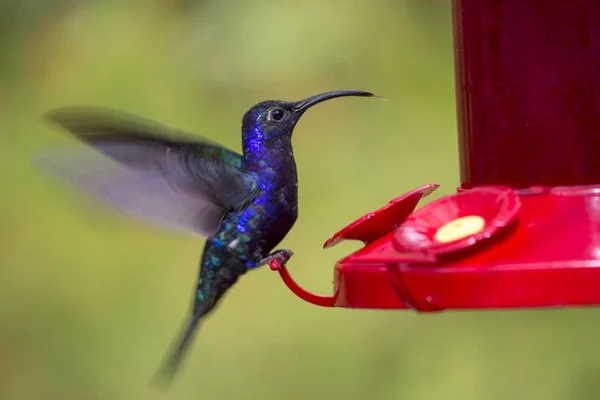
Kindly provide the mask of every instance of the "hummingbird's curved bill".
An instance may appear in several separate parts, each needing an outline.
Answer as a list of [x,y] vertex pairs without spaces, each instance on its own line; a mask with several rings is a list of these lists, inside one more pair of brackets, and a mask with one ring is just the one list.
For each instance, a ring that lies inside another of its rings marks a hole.
[[320,103],[331,99],[348,96],[361,97],[379,97],[370,92],[363,91],[357,90],[337,90],[322,93],[303,99],[293,103],[295,112],[302,113],[306,111],[309,108]]

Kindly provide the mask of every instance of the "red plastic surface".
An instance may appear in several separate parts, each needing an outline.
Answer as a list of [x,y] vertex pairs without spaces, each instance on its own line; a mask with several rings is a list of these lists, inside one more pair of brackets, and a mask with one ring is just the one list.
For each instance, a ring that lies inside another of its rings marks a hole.
[[[508,188],[485,187],[474,191],[463,192],[454,196],[449,196],[426,206],[413,213],[400,227],[395,233],[393,239],[394,248],[403,253],[418,252],[434,257],[438,254],[452,253],[472,246],[496,234],[502,229],[509,227],[515,220],[521,207],[521,201],[514,191]],[[485,221],[484,228],[476,234],[470,235],[458,240],[447,242],[438,242],[435,237],[436,232],[444,225],[458,218],[473,215],[480,217]]]
[[309,303],[324,307],[335,307],[335,296],[322,296],[311,293],[299,286],[291,276],[285,266],[280,263],[275,259],[270,262],[270,269],[274,271],[278,271],[283,281],[290,290],[299,297]]
[[410,214],[415,208],[421,199],[436,190],[440,186],[437,184],[428,184],[413,190],[394,199],[382,208],[367,214],[353,222],[335,234],[324,244],[324,248],[332,247],[344,240],[360,240],[366,245],[398,227]]
[[453,0],[457,103],[459,126],[459,143],[462,186],[466,188],[482,185],[505,185],[514,187],[600,184],[600,94],[600,3],[596,0]]
[[[447,309],[516,308],[600,305],[600,156],[600,29],[600,2],[593,0],[453,0],[461,180],[459,193],[439,199],[415,211],[416,203],[438,186],[428,185],[409,192],[382,208],[355,221],[328,240],[325,248],[345,240],[361,240],[366,246],[337,262],[332,297],[323,297],[307,293],[292,280],[285,266],[279,270],[284,282],[300,297],[316,305],[356,308],[401,309],[411,308],[420,311],[435,311]],[[469,234],[440,236],[440,232],[461,217],[475,218],[478,228]]]
[[[430,246],[421,244],[404,252],[396,242],[403,240],[402,228],[388,232],[380,238],[338,262],[335,269],[334,295],[330,297],[315,296],[298,287],[285,267],[280,270],[286,284],[301,298],[315,305],[357,308],[413,308],[419,311],[435,311],[445,309],[535,307],[600,304],[600,186],[539,187],[534,190],[516,191],[503,187],[492,188],[484,187],[441,198],[414,212],[403,224],[428,224],[432,215],[441,215],[440,223],[454,216],[487,214],[485,235],[476,234],[460,240],[461,246],[448,246],[443,252],[435,251],[436,243],[430,240]],[[512,206],[497,204],[487,209],[479,202],[472,202],[458,199],[485,197],[495,191],[497,196],[508,198]],[[448,204],[455,204],[454,213],[448,213]],[[387,220],[387,224],[404,222],[397,220]],[[374,216],[383,215],[380,209]]]
[[[518,196],[522,204],[514,223],[504,231],[497,231],[481,242],[433,257],[426,257],[427,249],[416,250],[417,254],[397,252],[394,246],[394,232],[342,260],[336,265],[337,291],[336,305],[346,307],[375,308],[404,308],[408,305],[421,311],[428,311],[456,308],[489,308],[534,307],[600,304],[600,186],[549,188],[543,193]],[[459,210],[462,215],[476,214],[469,206]],[[444,207],[444,198],[428,205],[428,207]],[[475,188],[466,194],[474,194],[481,189]],[[384,252],[388,254],[383,261],[379,254]]]

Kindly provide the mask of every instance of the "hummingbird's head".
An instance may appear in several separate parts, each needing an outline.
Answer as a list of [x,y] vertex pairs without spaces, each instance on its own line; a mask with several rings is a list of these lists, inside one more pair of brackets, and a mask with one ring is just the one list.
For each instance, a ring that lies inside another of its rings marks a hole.
[[291,140],[292,133],[296,124],[305,111],[311,107],[324,101],[335,98],[346,96],[377,97],[373,93],[356,90],[340,90],[336,91],[327,92],[312,96],[299,101],[289,102],[277,100],[269,100],[261,102],[255,105],[249,110],[245,114],[242,121],[242,135],[245,148],[257,146],[263,146],[271,144],[275,144],[282,140],[287,141]]

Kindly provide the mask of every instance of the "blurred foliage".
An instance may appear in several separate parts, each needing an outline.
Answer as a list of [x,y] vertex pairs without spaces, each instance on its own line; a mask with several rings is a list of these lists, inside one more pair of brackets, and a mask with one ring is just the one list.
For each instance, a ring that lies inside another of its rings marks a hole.
[[[436,197],[453,191],[458,181],[450,8],[447,1],[337,0],[280,1],[266,0],[160,0],[151,1],[1,0],[0,13],[0,227],[0,399],[163,399],[147,383],[168,349],[188,309],[202,243],[198,238],[168,234],[125,218],[36,171],[29,162],[31,154],[65,135],[41,122],[39,115],[50,108],[71,104],[95,104],[125,109],[195,132],[239,150],[240,117],[252,104],[267,98],[295,99],[334,88],[368,89],[390,100],[345,99],[328,102],[308,112],[295,131],[294,143],[300,178],[300,219],[282,245],[296,251],[289,266],[296,279],[310,290],[330,294],[334,261],[360,246],[352,242],[324,252],[320,247],[326,238],[345,224],[410,189],[432,181],[443,184]],[[600,388],[596,375],[600,362],[594,351],[599,313],[595,309],[504,312],[451,312],[422,316],[409,312],[323,309],[305,304],[290,293],[268,268],[247,274],[203,326],[182,373],[166,397],[174,399],[487,399],[597,399]]]

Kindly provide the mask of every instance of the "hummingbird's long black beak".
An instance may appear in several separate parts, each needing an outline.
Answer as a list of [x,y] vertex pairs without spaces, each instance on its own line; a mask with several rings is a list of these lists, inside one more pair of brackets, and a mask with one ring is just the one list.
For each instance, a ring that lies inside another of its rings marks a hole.
[[304,112],[309,108],[324,101],[329,100],[335,98],[347,96],[370,97],[380,97],[369,92],[357,90],[337,90],[323,93],[312,96],[299,101],[294,104],[294,111],[300,114]]

